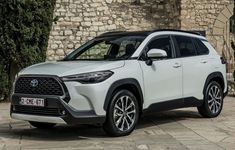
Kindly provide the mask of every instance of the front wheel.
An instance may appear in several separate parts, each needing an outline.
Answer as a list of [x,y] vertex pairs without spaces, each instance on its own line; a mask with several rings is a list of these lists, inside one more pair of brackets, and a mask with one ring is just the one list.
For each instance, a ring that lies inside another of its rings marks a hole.
[[106,133],[112,136],[124,136],[130,134],[134,129],[138,121],[139,117],[139,108],[137,100],[133,93],[127,90],[120,90],[115,93],[111,101],[107,112],[106,121],[103,125],[103,128]]
[[47,123],[37,122],[29,121],[30,124],[34,127],[41,129],[49,129],[53,128],[56,124],[52,123]]
[[223,91],[220,85],[215,81],[213,81],[209,83],[206,89],[204,97],[204,102],[202,106],[198,107],[198,110],[200,114],[204,117],[209,118],[217,117],[221,112],[223,107]]

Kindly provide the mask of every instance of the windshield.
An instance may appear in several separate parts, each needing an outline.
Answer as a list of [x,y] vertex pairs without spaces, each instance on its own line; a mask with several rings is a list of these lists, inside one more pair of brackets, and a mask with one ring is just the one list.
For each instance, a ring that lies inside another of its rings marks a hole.
[[126,59],[130,58],[135,51],[139,46],[141,44],[145,37],[143,36],[121,36],[123,37],[117,36],[110,36],[108,37],[96,38],[88,42],[82,46],[75,50],[64,59],[65,61],[76,60],[115,60]]

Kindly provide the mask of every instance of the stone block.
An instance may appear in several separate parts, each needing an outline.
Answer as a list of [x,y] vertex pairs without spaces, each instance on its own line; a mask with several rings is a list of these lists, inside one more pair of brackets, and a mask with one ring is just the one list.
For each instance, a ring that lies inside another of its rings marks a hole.
[[47,56],[51,56],[55,54],[55,51],[53,50],[48,50],[47,52]]
[[108,3],[109,4],[113,2],[113,0],[105,0],[107,4]]
[[57,49],[56,51],[56,55],[60,56],[64,56],[65,54],[63,49]]
[[233,14],[232,13],[232,11],[231,13],[227,7],[221,12],[228,20]]
[[71,21],[74,22],[81,22],[82,20],[82,18],[80,17],[71,17]]
[[225,24],[219,20],[216,20],[214,26],[218,28],[222,28],[222,30],[225,26]]
[[54,49],[58,48],[58,45],[56,44],[51,44],[51,48]]
[[64,35],[72,35],[73,32],[70,30],[65,30],[64,33]]

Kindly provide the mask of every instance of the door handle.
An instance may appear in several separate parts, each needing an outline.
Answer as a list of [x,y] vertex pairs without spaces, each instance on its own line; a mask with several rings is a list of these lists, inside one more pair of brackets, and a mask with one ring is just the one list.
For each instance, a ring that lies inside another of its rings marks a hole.
[[206,60],[202,60],[202,61],[200,62],[204,64],[208,62]]
[[181,64],[180,63],[176,63],[172,66],[175,68],[177,68],[181,67]]

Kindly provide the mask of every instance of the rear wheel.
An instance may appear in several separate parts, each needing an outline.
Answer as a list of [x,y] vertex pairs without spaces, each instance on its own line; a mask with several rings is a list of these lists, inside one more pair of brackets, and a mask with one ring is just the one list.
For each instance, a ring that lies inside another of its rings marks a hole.
[[216,117],[221,113],[223,106],[223,91],[220,85],[220,84],[215,81],[213,81],[209,83],[206,89],[204,97],[204,102],[202,106],[198,107],[198,110],[200,114],[204,117],[211,118]]
[[104,123],[103,128],[106,133],[112,136],[124,136],[130,134],[134,129],[138,121],[139,117],[139,108],[137,100],[135,96],[130,91],[126,90],[121,90],[117,92],[116,92],[113,97],[109,106],[109,108],[107,112],[106,122]]
[[34,127],[41,129],[49,129],[53,128],[56,124],[52,123],[47,123],[37,122],[29,121],[30,124]]

